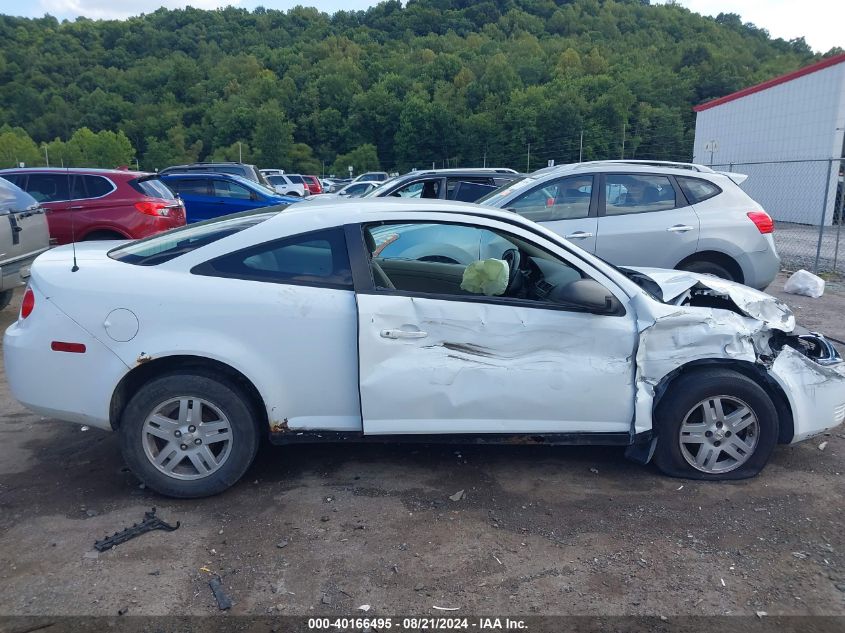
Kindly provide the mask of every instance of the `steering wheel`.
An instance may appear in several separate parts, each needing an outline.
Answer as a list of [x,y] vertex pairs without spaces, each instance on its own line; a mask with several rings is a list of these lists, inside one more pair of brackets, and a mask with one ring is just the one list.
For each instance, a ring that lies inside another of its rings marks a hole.
[[504,295],[509,295],[518,288],[517,279],[521,280],[520,270],[521,258],[519,250],[515,248],[505,250],[500,259],[508,263],[509,269],[509,274],[508,283]]

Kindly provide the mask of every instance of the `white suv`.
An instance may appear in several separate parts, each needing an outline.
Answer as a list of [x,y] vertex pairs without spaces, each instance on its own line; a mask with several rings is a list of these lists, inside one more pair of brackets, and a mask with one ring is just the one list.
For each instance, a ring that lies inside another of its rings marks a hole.
[[481,204],[510,210],[543,225],[588,251],[614,264],[628,266],[670,268],[711,274],[761,289],[769,285],[779,270],[780,262],[773,239],[773,221],[765,211],[737,185],[745,180],[745,175],[713,171],[705,166],[681,163],[638,161],[604,161],[565,165],[544,169],[510,183],[479,200]]
[[270,184],[277,193],[284,195],[303,197],[310,195],[301,176],[293,174],[284,174],[282,170],[270,169],[266,170],[261,170],[261,174],[265,177]]

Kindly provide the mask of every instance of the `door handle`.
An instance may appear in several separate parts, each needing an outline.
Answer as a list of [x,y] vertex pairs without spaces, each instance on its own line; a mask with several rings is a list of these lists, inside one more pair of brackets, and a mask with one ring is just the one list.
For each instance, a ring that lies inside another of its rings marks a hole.
[[381,331],[380,335],[382,338],[393,339],[412,339],[423,338],[427,336],[427,332],[417,330],[413,331],[394,329],[386,329]]
[[594,233],[581,231],[576,231],[576,232],[563,236],[567,239],[582,239],[594,237]]
[[84,208],[83,205],[76,205],[74,206],[70,206],[71,211],[72,210],[76,210]]
[[666,231],[671,232],[679,232],[681,233],[689,231],[694,230],[694,227],[689,225],[684,225],[678,224],[667,228]]

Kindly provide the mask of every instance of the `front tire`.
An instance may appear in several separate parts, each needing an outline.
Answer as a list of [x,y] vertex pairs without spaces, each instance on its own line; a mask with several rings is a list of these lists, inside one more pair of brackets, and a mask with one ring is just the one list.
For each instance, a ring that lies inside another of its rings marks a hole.
[[193,498],[210,496],[224,491],[239,480],[253,461],[259,445],[259,435],[254,408],[243,392],[223,377],[182,371],[170,373],[154,379],[142,386],[131,399],[122,415],[120,429],[122,453],[127,465],[144,484],[163,495],[179,498]]
[[779,425],[777,411],[767,392],[751,379],[735,371],[723,369],[709,369],[691,372],[673,381],[655,411],[655,427],[659,436],[654,458],[659,469],[667,475],[692,479],[723,480],[737,480],[755,476],[764,468],[777,442]]

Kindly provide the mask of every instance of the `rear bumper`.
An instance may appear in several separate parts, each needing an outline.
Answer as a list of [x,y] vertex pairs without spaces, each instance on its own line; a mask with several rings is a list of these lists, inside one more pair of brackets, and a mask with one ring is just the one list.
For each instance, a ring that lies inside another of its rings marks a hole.
[[[3,351],[7,381],[14,397],[29,409],[43,416],[99,427],[111,430],[109,415],[111,395],[115,387],[128,368],[112,351],[78,325],[41,294],[36,292],[36,308],[27,320],[19,320],[7,329],[3,341]],[[56,352],[50,348],[53,341],[80,343],[85,345],[85,353]]]
[[744,284],[757,289],[764,290],[776,277],[780,269],[781,260],[778,255],[771,234],[765,236],[770,246],[762,251],[740,253],[737,259],[743,272]]

